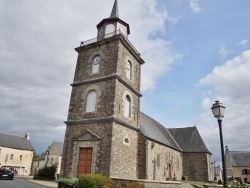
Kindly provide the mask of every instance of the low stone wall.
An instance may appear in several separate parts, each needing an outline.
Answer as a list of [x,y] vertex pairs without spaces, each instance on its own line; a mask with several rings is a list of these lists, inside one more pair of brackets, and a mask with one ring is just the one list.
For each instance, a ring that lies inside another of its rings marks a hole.
[[204,186],[202,187],[207,188],[216,188],[223,187],[223,185],[210,185],[204,184]]
[[138,182],[145,185],[145,188],[181,188],[181,183],[176,181],[162,181],[150,180],[134,179],[124,179],[112,177],[111,178],[115,183],[122,184],[132,182]]

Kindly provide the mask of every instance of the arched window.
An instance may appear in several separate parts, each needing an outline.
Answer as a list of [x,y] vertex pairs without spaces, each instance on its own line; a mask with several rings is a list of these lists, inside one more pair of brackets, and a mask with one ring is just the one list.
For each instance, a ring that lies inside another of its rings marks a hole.
[[111,33],[115,31],[115,25],[111,24],[108,24],[106,27],[105,34],[107,34]]
[[94,112],[96,109],[96,102],[97,94],[95,90],[93,90],[89,92],[87,96],[86,111],[87,112]]
[[99,55],[98,55],[94,57],[92,65],[92,73],[98,73],[99,72],[99,68],[101,59]]
[[131,80],[132,74],[132,66],[130,61],[128,61],[127,64],[126,70],[126,74],[127,78]]
[[127,95],[125,99],[125,117],[126,117],[130,118],[131,116],[131,98]]

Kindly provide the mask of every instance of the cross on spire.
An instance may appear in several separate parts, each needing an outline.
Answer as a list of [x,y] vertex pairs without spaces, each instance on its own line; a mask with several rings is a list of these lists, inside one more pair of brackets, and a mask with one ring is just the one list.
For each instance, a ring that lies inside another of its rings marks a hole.
[[118,4],[117,0],[115,0],[112,11],[110,17],[111,18],[119,18]]

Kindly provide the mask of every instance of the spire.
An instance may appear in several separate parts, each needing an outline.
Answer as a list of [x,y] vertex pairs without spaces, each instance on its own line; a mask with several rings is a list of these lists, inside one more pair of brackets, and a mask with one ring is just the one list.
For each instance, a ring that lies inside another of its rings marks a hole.
[[119,18],[118,4],[117,0],[115,0],[112,11],[110,17],[111,18]]

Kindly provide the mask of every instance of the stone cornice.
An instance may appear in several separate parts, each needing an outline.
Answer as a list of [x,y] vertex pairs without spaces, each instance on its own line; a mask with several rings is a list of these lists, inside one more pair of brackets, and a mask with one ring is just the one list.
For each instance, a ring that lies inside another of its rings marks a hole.
[[102,77],[95,78],[79,82],[75,82],[70,85],[73,87],[81,85],[89,84],[91,83],[104,81],[113,79],[117,79],[119,81],[128,88],[136,95],[139,97],[143,97],[141,96],[143,95],[138,92],[130,85],[118,74],[116,74],[118,73]]
[[130,129],[135,130],[133,131],[138,131],[139,129],[130,125],[127,123],[118,118],[116,118],[112,116],[107,116],[109,117],[93,118],[89,119],[75,120],[71,120],[65,121],[63,122],[67,125],[75,125],[82,124],[97,123],[110,122],[114,122]]
[[85,49],[86,48],[91,48],[93,46],[102,45],[100,44],[110,42],[114,40],[119,40],[123,43],[133,56],[137,59],[140,64],[144,64],[145,63],[143,59],[141,58],[139,52],[138,54],[136,49],[135,51],[135,49],[131,42],[128,41],[128,39],[126,39],[126,37],[121,34],[117,34],[111,37],[105,38],[102,38],[104,39],[98,41],[98,40],[95,42],[93,42],[87,45],[81,46],[74,49],[78,52],[78,53]]

